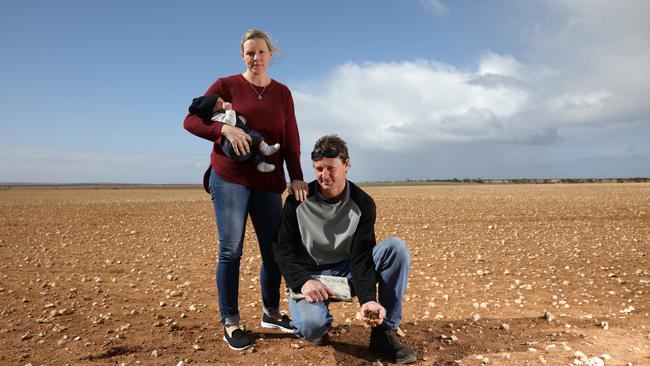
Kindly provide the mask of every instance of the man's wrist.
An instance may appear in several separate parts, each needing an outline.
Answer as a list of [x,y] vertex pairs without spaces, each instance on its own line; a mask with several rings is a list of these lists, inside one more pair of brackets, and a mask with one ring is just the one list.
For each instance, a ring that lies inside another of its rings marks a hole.
[[361,306],[369,302],[373,302],[377,303],[376,299],[372,298],[359,298],[359,302]]

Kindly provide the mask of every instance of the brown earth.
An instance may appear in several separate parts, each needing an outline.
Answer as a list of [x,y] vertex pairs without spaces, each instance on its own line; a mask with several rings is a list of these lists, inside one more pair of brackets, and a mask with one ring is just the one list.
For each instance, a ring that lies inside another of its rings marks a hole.
[[[397,236],[407,239],[414,259],[405,303],[402,341],[415,351],[420,365],[571,365],[580,360],[578,350],[588,357],[606,355],[605,365],[650,365],[650,183],[527,185],[464,185],[401,187],[367,187],[378,205],[377,237]],[[243,322],[257,343],[251,352],[232,352],[222,340],[214,281],[217,238],[210,198],[199,189],[13,188],[0,191],[0,365],[176,365],[181,361],[188,364],[304,365],[379,365],[378,358],[366,350],[369,333],[355,317],[358,304],[336,303],[330,307],[337,323],[331,333],[331,345],[320,347],[306,344],[287,335],[258,327],[262,311],[258,285],[259,255],[252,229],[248,227],[242,264],[240,306]]]

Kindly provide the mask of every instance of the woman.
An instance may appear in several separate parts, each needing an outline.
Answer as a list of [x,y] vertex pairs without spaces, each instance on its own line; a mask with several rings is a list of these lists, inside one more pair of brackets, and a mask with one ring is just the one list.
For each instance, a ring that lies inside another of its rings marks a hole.
[[193,114],[189,114],[184,121],[184,128],[195,135],[214,142],[209,180],[209,187],[215,211],[219,238],[219,252],[216,279],[221,317],[224,328],[224,339],[233,350],[244,350],[252,345],[251,340],[239,327],[240,317],[238,307],[239,270],[247,215],[250,214],[257,237],[263,262],[260,273],[260,281],[264,311],[261,326],[271,328],[276,328],[286,332],[294,332],[287,315],[281,315],[279,307],[281,274],[275,261],[272,246],[277,237],[281,214],[281,195],[286,186],[282,162],[286,162],[291,182],[288,191],[303,201],[307,194],[307,185],[304,181],[300,164],[300,143],[291,92],[286,86],[270,78],[267,69],[274,53],[277,49],[270,38],[263,30],[250,29],[241,38],[241,56],[247,69],[242,73],[219,79],[207,90],[206,95],[216,94],[232,104],[233,108],[248,117],[250,128],[262,134],[269,144],[281,144],[281,152],[268,157],[267,162],[276,166],[275,172],[267,173],[259,172],[254,164],[234,161],[227,158],[218,146],[222,138],[228,138],[238,156],[250,152],[251,137],[241,129],[219,122],[210,123]]

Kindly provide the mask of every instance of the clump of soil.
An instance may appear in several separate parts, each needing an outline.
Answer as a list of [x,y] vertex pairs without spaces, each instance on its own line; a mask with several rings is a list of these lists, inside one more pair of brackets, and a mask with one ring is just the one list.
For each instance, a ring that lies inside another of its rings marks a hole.
[[365,310],[364,313],[364,317],[371,320],[375,320],[379,318],[379,313],[375,311],[367,310]]

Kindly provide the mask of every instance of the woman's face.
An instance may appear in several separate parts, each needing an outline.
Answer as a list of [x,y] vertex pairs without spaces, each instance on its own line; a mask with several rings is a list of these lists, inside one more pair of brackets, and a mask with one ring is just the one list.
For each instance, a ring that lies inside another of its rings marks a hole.
[[254,74],[266,74],[268,64],[272,57],[272,53],[269,51],[268,46],[264,39],[260,38],[248,39],[243,44],[243,49],[242,58],[248,70]]

